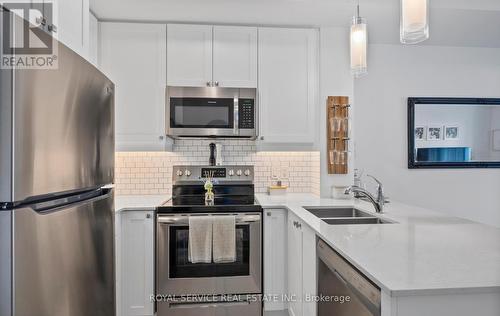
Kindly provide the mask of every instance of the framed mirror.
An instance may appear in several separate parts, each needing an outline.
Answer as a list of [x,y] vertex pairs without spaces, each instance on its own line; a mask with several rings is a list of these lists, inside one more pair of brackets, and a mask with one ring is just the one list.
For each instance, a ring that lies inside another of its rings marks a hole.
[[500,168],[500,99],[484,98],[428,98],[408,98],[408,168],[412,169],[421,168]]

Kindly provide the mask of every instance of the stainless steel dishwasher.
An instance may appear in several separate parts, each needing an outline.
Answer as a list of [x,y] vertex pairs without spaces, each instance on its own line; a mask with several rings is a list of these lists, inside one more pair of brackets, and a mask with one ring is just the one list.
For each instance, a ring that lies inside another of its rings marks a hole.
[[[381,294],[380,289],[369,280],[323,241],[319,240],[317,244],[318,266],[318,295],[326,299],[318,301],[318,315],[321,316],[381,316]],[[327,298],[331,300],[327,302]]]

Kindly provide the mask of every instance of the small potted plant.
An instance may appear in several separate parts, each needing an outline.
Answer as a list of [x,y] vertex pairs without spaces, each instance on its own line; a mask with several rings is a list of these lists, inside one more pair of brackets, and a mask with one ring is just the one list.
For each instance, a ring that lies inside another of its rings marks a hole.
[[214,203],[215,196],[213,190],[213,183],[211,178],[207,178],[204,185],[204,189],[206,190],[205,197],[205,204],[208,205],[213,205]]

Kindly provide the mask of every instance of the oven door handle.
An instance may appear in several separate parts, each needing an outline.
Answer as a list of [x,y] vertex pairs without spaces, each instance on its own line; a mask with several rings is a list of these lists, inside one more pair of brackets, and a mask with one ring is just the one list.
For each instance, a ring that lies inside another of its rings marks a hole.
[[[165,215],[161,215],[157,218],[158,223],[167,224],[188,224],[189,222],[189,215],[177,215],[171,216]],[[257,222],[261,221],[261,215],[236,215],[235,218],[235,223],[237,224],[241,224]],[[218,216],[216,215],[206,215],[209,216]]]

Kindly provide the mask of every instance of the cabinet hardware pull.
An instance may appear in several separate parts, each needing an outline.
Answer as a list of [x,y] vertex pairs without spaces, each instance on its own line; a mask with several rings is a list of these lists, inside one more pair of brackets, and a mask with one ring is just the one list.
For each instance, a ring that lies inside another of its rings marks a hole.
[[55,33],[57,33],[57,26],[56,26],[52,24],[53,25],[49,25],[48,28],[49,31]]
[[152,216],[150,214],[146,214],[146,218],[150,219],[149,218]]
[[35,20],[36,23],[41,25],[44,26],[46,25],[46,20],[43,16],[41,17],[37,17]]

